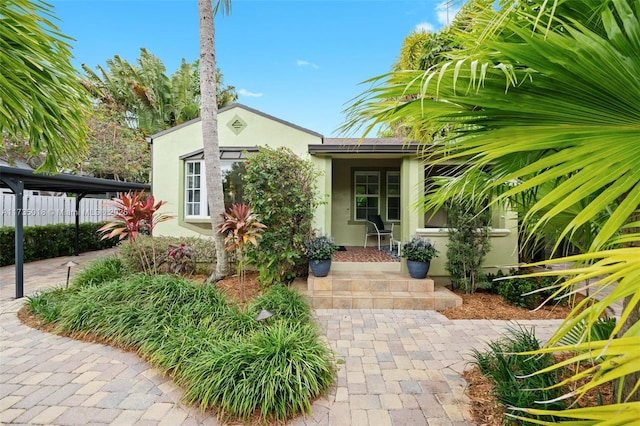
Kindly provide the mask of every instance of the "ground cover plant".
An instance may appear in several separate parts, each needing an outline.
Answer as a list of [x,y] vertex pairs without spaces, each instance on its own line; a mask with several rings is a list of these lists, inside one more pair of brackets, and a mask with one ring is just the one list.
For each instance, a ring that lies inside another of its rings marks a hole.
[[[91,338],[136,351],[143,358],[172,377],[185,391],[184,400],[205,409],[214,408],[220,417],[238,417],[246,421],[258,411],[263,420],[282,421],[298,414],[311,412],[311,401],[324,393],[334,383],[335,369],[333,355],[321,338],[316,325],[312,322],[309,307],[300,295],[279,284],[273,285],[262,295],[248,302],[242,309],[214,287],[196,283],[175,275],[123,274],[120,260],[111,258],[98,261],[76,278],[68,289],[53,289],[29,298],[28,307],[58,332],[81,338]],[[264,308],[276,314],[265,321],[256,321],[255,317]]]

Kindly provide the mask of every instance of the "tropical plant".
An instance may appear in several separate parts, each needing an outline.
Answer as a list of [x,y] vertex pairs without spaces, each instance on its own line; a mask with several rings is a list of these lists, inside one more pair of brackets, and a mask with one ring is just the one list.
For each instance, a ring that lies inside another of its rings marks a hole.
[[89,107],[89,99],[79,82],[79,75],[71,64],[70,38],[62,34],[53,22],[55,18],[50,5],[39,0],[0,1],[0,64],[2,64],[0,100],[0,137],[4,140],[7,136],[27,140],[32,154],[44,156],[40,171],[57,171],[60,166],[68,167],[74,164],[86,147],[86,134],[87,128],[85,117]]
[[169,261],[169,271],[179,275],[186,275],[190,274],[195,270],[195,266],[190,247],[183,243],[177,244],[170,244],[169,247],[168,257]]
[[[169,77],[166,68],[160,59],[145,48],[141,48],[139,57],[135,65],[117,55],[106,61],[106,68],[98,65],[96,73],[84,64],[83,69],[86,76],[82,83],[92,96],[108,107],[125,115],[130,126],[141,129],[145,135],[150,135],[198,117],[200,113],[200,85],[199,60],[189,64],[183,57],[180,67]],[[218,106],[224,106],[233,102],[238,98],[233,86],[222,87],[222,74],[217,70],[216,82],[219,89],[217,97]]]
[[[209,211],[217,214],[210,214],[212,230],[218,229],[223,219],[217,212],[225,212],[224,193],[220,162],[220,153],[218,131],[218,108],[216,96],[218,86],[217,82],[214,17],[220,7],[224,13],[229,13],[231,5],[230,0],[216,0],[214,9],[211,0],[198,0],[198,5],[200,37],[200,81],[202,136],[206,175],[207,199]],[[210,275],[210,280],[217,281],[225,277],[228,273],[227,257],[222,234],[214,231],[214,239],[216,246],[216,264],[215,271]]]
[[[598,223],[584,253],[544,263],[571,262],[577,265],[569,271],[547,271],[540,275],[568,275],[567,279],[557,291],[578,291],[573,287],[588,280],[592,296],[577,305],[544,348],[535,353],[568,350],[588,350],[566,362],[602,358],[597,374],[575,388],[575,395],[608,380],[619,386],[616,406],[569,409],[556,413],[559,417],[589,421],[609,420],[615,425],[638,419],[640,390],[640,274],[640,155],[636,155],[640,133],[640,79],[640,3],[636,0],[583,0],[571,2],[536,0],[525,2],[502,2],[500,11],[488,10],[475,20],[482,31],[471,36],[457,35],[461,49],[435,71],[392,73],[372,80],[374,87],[354,102],[346,128],[356,128],[408,118],[413,126],[449,126],[453,128],[440,143],[429,147],[429,165],[445,162],[461,164],[459,185],[442,186],[426,205],[435,208],[461,193],[462,184],[501,203],[526,192],[550,185],[547,191],[540,191],[522,220],[530,225],[523,228],[532,234],[582,202],[583,207],[564,220],[556,237],[556,247],[588,224]],[[620,321],[607,340],[586,342],[577,346],[554,346],[576,324],[586,320],[585,336],[588,340],[590,327],[611,304],[621,300],[625,301]],[[491,176],[481,183],[474,179],[480,170]],[[406,101],[385,101],[408,95],[415,97]],[[529,407],[527,412],[542,412]],[[579,380],[577,374],[567,380]],[[605,288],[609,294],[600,297]]]
[[402,245],[401,256],[405,257],[409,260],[419,262],[429,262],[439,254],[438,250],[433,246],[429,240],[416,235],[412,237],[412,239]]
[[278,282],[289,282],[297,276],[305,274],[308,269],[307,259],[305,255],[305,242],[312,233],[312,223],[315,210],[319,203],[316,184],[319,173],[311,162],[300,158],[288,148],[277,148],[261,147],[258,153],[250,155],[246,164],[244,195],[245,199],[260,216],[263,223],[268,227],[263,234],[259,250],[250,250],[248,255],[259,268],[261,282],[266,285]]
[[305,242],[305,253],[308,259],[316,263],[326,260],[330,260],[338,248],[331,237],[323,235],[311,238]]
[[[156,263],[147,258],[145,252],[138,247],[135,243],[139,235],[152,235],[155,225],[173,218],[171,215],[158,213],[159,208],[166,202],[160,201],[156,203],[153,195],[145,196],[144,191],[136,191],[132,193],[120,193],[118,198],[114,198],[106,203],[115,210],[111,221],[100,228],[98,232],[103,234],[102,239],[117,238],[120,240],[127,238],[130,244],[135,246],[145,271],[149,273],[157,273]],[[152,258],[155,259],[155,253]]]
[[245,274],[246,252],[246,246],[249,244],[258,247],[258,238],[261,238],[261,234],[266,227],[264,224],[260,223],[256,214],[252,212],[251,207],[246,204],[242,203],[240,204],[233,204],[230,209],[222,214],[223,221],[218,227],[218,232],[225,235],[224,241],[226,246],[226,250],[235,250],[237,254],[238,264],[238,275],[240,279],[241,291],[241,300],[245,302]]

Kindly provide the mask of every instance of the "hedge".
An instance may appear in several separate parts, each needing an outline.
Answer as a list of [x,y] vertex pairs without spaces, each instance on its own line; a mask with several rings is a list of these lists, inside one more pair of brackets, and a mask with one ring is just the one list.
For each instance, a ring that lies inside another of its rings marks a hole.
[[[74,246],[75,224],[55,224],[42,226],[30,226],[24,228],[24,262],[65,256],[70,256],[74,254]],[[117,239],[100,240],[100,236],[97,231],[105,223],[81,223],[79,229],[79,246],[80,252],[99,250],[113,247],[118,243]],[[14,265],[15,255],[15,227],[0,227],[0,266]]]

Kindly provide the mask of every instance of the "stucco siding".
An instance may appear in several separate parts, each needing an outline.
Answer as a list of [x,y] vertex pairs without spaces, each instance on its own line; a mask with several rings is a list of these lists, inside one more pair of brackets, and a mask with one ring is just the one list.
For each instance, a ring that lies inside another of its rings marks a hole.
[[[203,148],[201,121],[196,121],[190,124],[162,134],[153,139],[152,152],[152,191],[156,198],[167,202],[162,211],[176,215],[176,219],[158,224],[155,235],[196,236],[203,233],[211,235],[210,223],[206,219],[184,220],[183,204],[184,200],[184,162],[179,157]],[[247,110],[241,107],[237,107],[221,112],[218,117],[219,144],[221,148],[228,147],[251,147],[255,146],[286,147],[302,158],[309,159],[308,144],[321,144],[321,137]],[[229,125],[238,118],[243,122],[244,128],[237,134]]]

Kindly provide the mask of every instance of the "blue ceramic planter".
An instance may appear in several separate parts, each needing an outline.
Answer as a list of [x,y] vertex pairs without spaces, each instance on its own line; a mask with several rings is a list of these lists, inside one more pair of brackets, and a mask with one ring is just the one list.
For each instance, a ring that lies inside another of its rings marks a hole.
[[331,263],[331,258],[326,260],[311,260],[309,261],[311,271],[315,277],[324,277],[328,275],[330,269]]
[[430,267],[430,262],[423,262],[417,261],[407,260],[407,265],[409,273],[412,278],[419,279],[424,279],[427,275],[428,271]]

